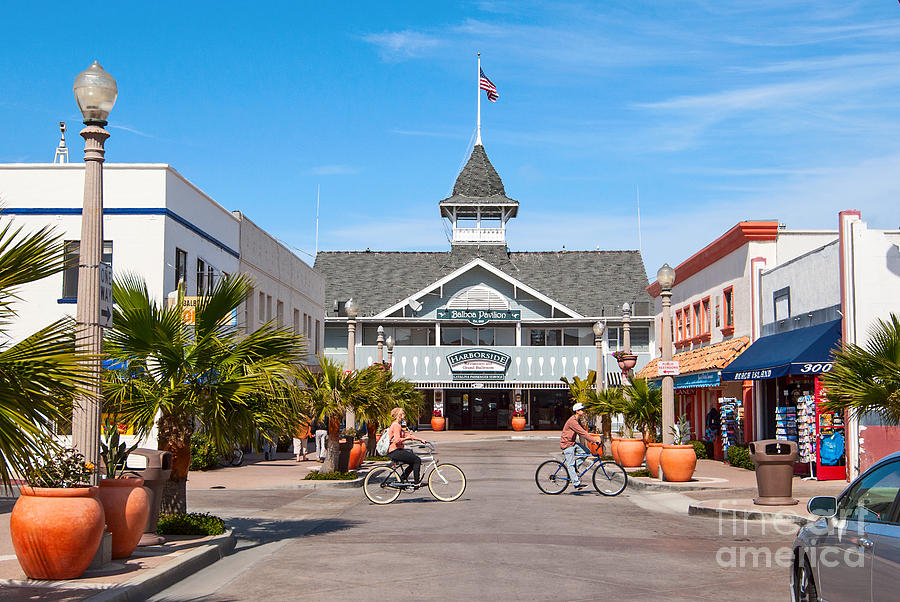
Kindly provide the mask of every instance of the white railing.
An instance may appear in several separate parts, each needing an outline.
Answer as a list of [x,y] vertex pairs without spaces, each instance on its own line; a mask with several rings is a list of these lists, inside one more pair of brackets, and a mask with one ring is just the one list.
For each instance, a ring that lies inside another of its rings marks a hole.
[[505,242],[505,228],[454,228],[452,243],[501,243]]

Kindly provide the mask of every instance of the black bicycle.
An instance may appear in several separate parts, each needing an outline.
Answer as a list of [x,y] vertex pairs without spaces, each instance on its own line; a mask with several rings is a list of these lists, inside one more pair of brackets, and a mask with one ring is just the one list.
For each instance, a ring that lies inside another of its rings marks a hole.
[[[596,491],[605,496],[616,496],[626,489],[628,478],[625,469],[619,464],[613,461],[602,460],[598,454],[584,453],[577,453],[575,466],[579,479],[592,470],[591,480]],[[567,468],[563,462],[556,460],[548,460],[539,465],[535,473],[535,481],[539,489],[544,493],[552,495],[559,495],[568,487],[570,480]]]

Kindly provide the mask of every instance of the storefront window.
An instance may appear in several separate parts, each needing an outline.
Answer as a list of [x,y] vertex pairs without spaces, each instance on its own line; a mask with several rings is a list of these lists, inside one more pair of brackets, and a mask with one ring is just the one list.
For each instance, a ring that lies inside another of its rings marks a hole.
[[464,346],[472,346],[476,345],[477,338],[476,329],[474,328],[461,328],[461,344]]
[[564,328],[563,331],[563,345],[568,346],[576,346],[579,344],[578,329],[576,328]]
[[441,327],[441,345],[456,346],[461,344],[460,332],[461,328],[455,328]]
[[[396,345],[412,345],[417,346],[434,345],[435,337],[434,328],[430,326],[402,327],[384,326],[384,338],[393,337]],[[367,325],[362,328],[362,344],[374,346],[377,345],[377,325]]]
[[478,345],[483,346],[490,346],[494,345],[494,328],[478,328]]
[[516,331],[514,327],[497,327],[493,329],[494,333],[494,345],[499,346],[514,346],[516,338]]
[[546,346],[546,331],[543,329],[530,329],[530,338],[529,338],[531,346]]

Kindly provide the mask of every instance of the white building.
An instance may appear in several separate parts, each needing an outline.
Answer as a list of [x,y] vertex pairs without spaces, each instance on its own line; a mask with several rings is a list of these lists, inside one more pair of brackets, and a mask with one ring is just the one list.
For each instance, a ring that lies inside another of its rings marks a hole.
[[[241,213],[227,210],[167,164],[104,164],[104,261],[111,262],[115,275],[132,272],[144,277],[151,292],[161,301],[176,289],[176,283],[184,279],[187,296],[203,295],[223,274],[246,273],[254,280],[253,294],[239,314],[240,323],[251,330],[272,318],[308,337],[310,361],[315,362],[315,353],[322,349],[325,312],[322,302],[325,296],[323,281],[310,266]],[[84,180],[84,165],[74,164],[0,164],[0,199],[4,216],[10,216],[28,232],[50,224],[66,241],[67,254],[76,261],[63,273],[31,284],[20,291],[19,319],[7,329],[12,340],[18,340],[65,314],[74,315],[76,306],[78,242],[80,238]]]

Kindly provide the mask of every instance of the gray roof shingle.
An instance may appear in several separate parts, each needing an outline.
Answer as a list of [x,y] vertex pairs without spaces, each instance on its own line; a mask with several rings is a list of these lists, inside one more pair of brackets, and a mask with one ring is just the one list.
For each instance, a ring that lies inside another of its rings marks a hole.
[[509,252],[501,246],[468,247],[456,246],[449,252],[319,252],[314,265],[325,281],[326,296],[324,300],[326,309],[330,310],[334,301],[354,297],[360,305],[360,316],[373,315],[408,297],[478,257],[516,279],[584,316],[620,315],[623,302],[649,302],[651,298],[645,289],[648,283],[642,257],[638,251],[581,251]]
[[[474,146],[469,159],[455,182],[452,195],[439,203],[441,207],[452,205],[513,205],[515,210],[518,206],[518,202],[506,196],[504,186],[498,173],[489,160],[483,145],[479,144]],[[514,210],[511,216],[516,216]]]

